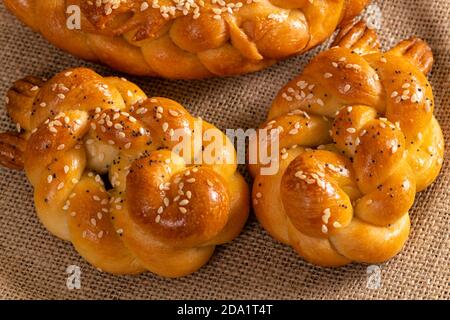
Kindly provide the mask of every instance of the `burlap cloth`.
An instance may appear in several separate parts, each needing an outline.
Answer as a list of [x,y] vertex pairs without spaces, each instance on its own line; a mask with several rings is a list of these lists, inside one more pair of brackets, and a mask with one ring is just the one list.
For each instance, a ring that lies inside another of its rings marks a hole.
[[[358,264],[336,269],[319,268],[304,262],[292,249],[273,240],[259,225],[252,215],[240,237],[230,244],[218,247],[211,261],[199,271],[189,277],[173,280],[163,279],[148,273],[137,276],[114,276],[99,272],[80,258],[71,245],[52,236],[40,224],[34,212],[32,190],[23,173],[0,168],[0,297],[8,299],[218,299],[306,299],[371,299],[450,298],[449,271],[450,170],[448,154],[450,138],[450,116],[448,112],[450,69],[450,2],[446,0],[412,0],[390,1],[374,1],[365,15],[379,30],[385,49],[402,39],[415,35],[423,38],[431,45],[435,58],[431,79],[436,99],[436,114],[445,134],[447,151],[442,172],[436,182],[424,192],[417,195],[415,206],[411,209],[412,231],[403,253],[381,266],[381,286],[377,289],[368,289],[367,266]],[[276,93],[287,80],[296,75],[308,60],[327,44],[306,55],[291,59],[259,73],[234,78],[187,82],[129,77],[144,89],[148,94],[169,97],[185,105],[189,110],[222,128],[255,127],[265,118],[266,111]],[[0,95],[3,96],[13,80],[31,74],[48,77],[68,67],[87,65],[105,75],[116,74],[105,67],[85,63],[54,48],[39,36],[23,26],[0,4]],[[66,268],[70,265],[78,265],[82,270],[80,290],[68,290],[66,286]],[[0,131],[12,128],[2,100],[0,110]]]

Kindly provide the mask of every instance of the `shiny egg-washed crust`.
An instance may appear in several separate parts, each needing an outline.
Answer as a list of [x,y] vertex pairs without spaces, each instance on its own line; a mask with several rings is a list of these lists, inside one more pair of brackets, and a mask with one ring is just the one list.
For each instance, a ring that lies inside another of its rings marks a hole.
[[[0,163],[14,169],[24,169],[33,187],[36,211],[44,226],[53,234],[72,243],[78,252],[95,267],[114,274],[135,274],[148,270],[164,277],[179,277],[196,271],[210,259],[216,245],[231,241],[240,233],[248,216],[250,195],[246,182],[236,170],[234,147],[222,132],[201,119],[192,117],[183,107],[174,101],[163,98],[149,98],[133,83],[114,77],[103,77],[88,69],[79,68],[65,71],[46,81],[31,76],[17,81],[9,91],[7,108],[11,118],[20,125],[21,134],[6,133],[0,134]],[[223,148],[215,152],[209,164],[191,165],[212,142],[205,136],[196,140],[201,148],[194,149],[194,129],[198,132],[212,129],[224,142]],[[191,158],[187,155],[179,156],[176,147],[180,139],[185,139],[192,148]],[[227,165],[215,159],[232,159]],[[110,186],[104,184],[103,179],[107,174]]]
[[276,239],[291,246],[307,261],[322,266],[341,266],[352,262],[377,263],[390,259],[400,251],[407,240],[410,228],[409,210],[413,204],[416,192],[423,190],[435,180],[442,166],[444,144],[441,129],[433,114],[434,103],[432,89],[425,75],[430,70],[433,60],[431,50],[424,41],[415,38],[404,41],[385,53],[380,51],[377,35],[362,22],[342,28],[333,48],[319,54],[305,68],[303,73],[288,83],[275,98],[267,120],[261,128],[278,130],[280,149],[279,172],[274,175],[262,175],[258,164],[249,165],[254,179],[252,199],[256,215],[266,230]]
[[[304,52],[321,43],[333,33],[340,24],[348,22],[366,6],[369,0],[257,0],[240,2],[235,0],[193,0],[189,1],[157,0],[150,1],[136,0],[4,0],[5,5],[22,21],[58,47],[86,60],[100,61],[114,68],[131,74],[157,76],[180,79],[195,79],[216,76],[227,76],[253,72],[273,64],[278,60]],[[73,18],[80,12],[80,24],[78,29]]]

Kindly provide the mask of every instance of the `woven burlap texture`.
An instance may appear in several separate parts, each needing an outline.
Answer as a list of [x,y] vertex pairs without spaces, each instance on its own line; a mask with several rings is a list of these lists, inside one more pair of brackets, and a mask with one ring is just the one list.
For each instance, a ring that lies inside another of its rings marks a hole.
[[[113,276],[98,271],[85,262],[69,244],[50,235],[39,222],[34,211],[32,189],[22,172],[0,169],[0,298],[9,299],[278,299],[446,299],[450,299],[449,272],[450,172],[448,155],[450,136],[450,114],[446,111],[450,98],[450,2],[446,0],[412,0],[390,1],[374,1],[365,14],[369,22],[378,28],[384,49],[412,35],[425,39],[434,51],[435,63],[430,77],[436,100],[436,115],[443,129],[447,144],[443,170],[434,184],[416,197],[415,205],[411,210],[412,232],[404,250],[392,260],[381,265],[381,286],[377,289],[368,289],[367,266],[356,264],[336,269],[315,267],[302,260],[292,249],[273,240],[260,226],[252,214],[240,237],[230,244],[218,247],[215,254],[209,263],[193,275],[179,279],[164,279],[148,273],[137,276]],[[180,102],[192,112],[215,124],[222,129],[256,127],[263,121],[272,99],[285,82],[297,74],[311,57],[328,45],[324,45],[307,54],[285,61],[259,73],[231,78],[196,81],[171,81],[147,78],[127,77],[142,87],[149,95],[169,97]],[[20,23],[0,4],[0,95],[4,95],[14,80],[30,74],[48,77],[68,67],[89,66],[104,75],[118,74],[105,67],[81,61],[56,49]],[[70,264],[81,267],[81,290],[68,290],[66,286],[66,269]],[[0,131],[13,128],[1,101],[0,107]]]

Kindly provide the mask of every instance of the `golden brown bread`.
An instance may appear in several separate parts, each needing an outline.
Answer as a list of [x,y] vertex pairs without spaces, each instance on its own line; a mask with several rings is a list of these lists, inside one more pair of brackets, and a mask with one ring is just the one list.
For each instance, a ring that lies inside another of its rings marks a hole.
[[[11,117],[22,129],[21,134],[7,133],[0,135],[0,163],[14,169],[24,168],[34,189],[35,207],[40,220],[50,232],[61,238],[72,242],[78,252],[95,267],[116,274],[133,274],[148,270],[166,277],[178,277],[194,272],[209,260],[216,245],[231,241],[241,232],[248,215],[250,198],[247,184],[238,172],[236,163],[221,164],[218,160],[211,164],[190,164],[200,153],[179,155],[174,148],[180,139],[170,139],[180,129],[189,143],[195,143],[193,131],[198,123],[202,130],[215,128],[206,122],[193,117],[179,103],[163,98],[149,98],[135,85],[127,80],[112,77],[104,78],[89,69],[78,68],[65,71],[46,81],[32,77],[17,81],[8,93],[8,110]],[[227,144],[215,154],[216,158],[235,156],[234,147],[228,139]],[[207,149],[210,142],[204,137],[200,145]],[[104,180],[112,185],[105,185]]]
[[[60,48],[84,59],[100,61],[118,70],[133,74],[159,76],[168,78],[189,79],[241,74],[259,70],[287,57],[304,52],[321,43],[333,33],[340,24],[348,22],[366,6],[369,0],[251,0],[242,2],[237,0],[154,0],[150,1],[138,0],[4,0],[5,5],[22,21]],[[80,7],[80,29],[69,30],[66,25],[68,18],[73,17],[72,5]]]
[[255,213],[266,230],[276,239],[291,246],[307,261],[323,266],[340,266],[352,262],[377,263],[391,258],[401,250],[408,237],[410,226],[408,211],[413,204],[416,192],[422,191],[436,179],[442,165],[444,145],[441,129],[433,114],[434,103],[432,89],[425,75],[430,70],[433,60],[431,51],[425,42],[419,39],[406,40],[384,53],[380,51],[377,37],[374,31],[367,28],[362,21],[343,28],[332,48],[319,54],[305,68],[302,74],[289,82],[277,95],[270,110],[267,121],[261,128],[277,129],[280,134],[279,172],[274,175],[260,175],[260,164],[249,165],[250,170],[255,179],[252,194]]

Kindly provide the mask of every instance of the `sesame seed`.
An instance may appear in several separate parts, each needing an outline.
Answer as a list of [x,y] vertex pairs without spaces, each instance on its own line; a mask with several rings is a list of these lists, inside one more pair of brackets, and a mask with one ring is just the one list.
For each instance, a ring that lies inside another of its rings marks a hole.
[[147,10],[149,8],[149,4],[145,1],[141,4],[140,9],[141,12]]
[[187,213],[187,209],[183,207],[178,207],[179,211],[184,214]]
[[328,229],[326,225],[322,225],[321,231],[323,231],[321,232],[325,234],[328,233]]
[[331,212],[329,208],[326,208],[323,212],[322,221],[326,224],[327,224],[331,215]]
[[70,169],[68,165],[66,165],[65,164],[64,169],[65,174],[67,174],[68,173]]
[[50,185],[51,181],[52,183],[53,177],[52,175],[48,175],[47,180],[47,181]]
[[64,144],[60,144],[57,148],[57,150],[61,151],[62,150],[66,147],[65,146]]
[[336,220],[333,224],[333,227],[337,229],[337,228],[341,228],[343,226],[337,221]]
[[168,110],[169,114],[175,117],[179,116],[179,113],[177,111],[173,110],[169,110],[169,112]]
[[333,75],[332,74],[327,72],[328,73],[324,73],[324,78],[327,79],[332,77]]
[[356,131],[356,129],[354,128],[348,128],[345,130],[349,133],[355,133]]
[[57,186],[57,190],[60,190],[64,188],[64,182],[62,182]]

